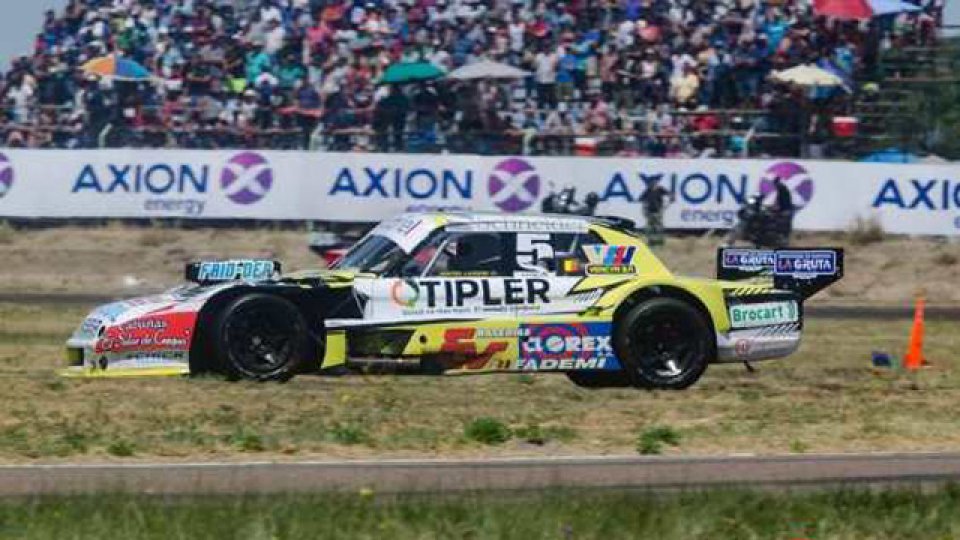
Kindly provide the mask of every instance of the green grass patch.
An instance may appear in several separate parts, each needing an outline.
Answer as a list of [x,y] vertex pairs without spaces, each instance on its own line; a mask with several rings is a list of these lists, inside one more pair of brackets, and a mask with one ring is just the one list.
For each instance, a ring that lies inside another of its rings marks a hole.
[[329,430],[329,435],[332,441],[338,444],[347,445],[353,445],[372,444],[372,438],[365,428],[361,425],[356,423],[343,423],[337,422]]
[[107,453],[116,457],[132,457],[136,453],[134,444],[129,441],[123,439],[119,439],[110,443],[106,449]]
[[510,429],[501,421],[491,417],[482,417],[471,420],[464,428],[464,436],[469,440],[489,445],[496,445],[504,443],[511,438],[512,434]]
[[643,430],[638,437],[636,450],[641,454],[648,455],[662,454],[665,445],[674,446],[679,446],[681,441],[681,436],[679,432],[670,426],[653,426]]
[[785,493],[733,491],[692,492],[672,495],[654,495],[635,492],[560,491],[513,494],[433,495],[382,495],[373,490],[337,495],[165,498],[98,496],[0,501],[0,538],[36,539],[57,538],[123,538],[127,540],[185,538],[224,539],[265,539],[388,538],[395,540],[430,538],[507,539],[597,539],[644,538],[696,540],[774,538],[844,539],[893,538],[904,540],[957,537],[960,532],[960,489],[951,487],[933,494],[907,490],[886,492],[848,491]]

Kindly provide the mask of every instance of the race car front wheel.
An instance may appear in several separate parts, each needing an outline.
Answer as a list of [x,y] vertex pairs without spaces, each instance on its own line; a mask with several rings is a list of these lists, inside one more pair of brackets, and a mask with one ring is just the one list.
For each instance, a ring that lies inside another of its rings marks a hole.
[[616,327],[614,338],[616,351],[631,382],[637,387],[674,390],[686,388],[695,383],[705,371],[713,350],[713,342],[709,324],[699,310],[685,302],[672,298],[655,298],[642,302],[629,310]]
[[306,321],[296,306],[284,298],[263,294],[253,294],[240,297],[228,304],[221,312],[214,327],[214,338],[215,356],[221,371],[231,378],[264,381],[284,381],[296,374],[300,366],[309,355],[309,341]]

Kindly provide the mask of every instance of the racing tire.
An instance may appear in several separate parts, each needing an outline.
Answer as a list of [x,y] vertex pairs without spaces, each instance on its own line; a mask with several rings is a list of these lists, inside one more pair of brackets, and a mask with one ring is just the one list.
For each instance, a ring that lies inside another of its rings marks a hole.
[[622,371],[573,371],[565,373],[569,380],[578,387],[593,389],[608,388],[620,388],[632,386],[629,379]]
[[259,381],[286,381],[295,375],[310,356],[310,342],[306,319],[293,303],[281,297],[265,294],[252,294],[239,297],[227,305],[219,314],[215,321],[212,344],[218,369],[232,380],[245,379]]
[[715,345],[711,327],[701,312],[686,302],[677,299],[660,297],[644,301],[632,308],[616,326],[613,345],[631,383],[638,388],[673,390],[685,389],[693,384],[703,375],[715,351]]

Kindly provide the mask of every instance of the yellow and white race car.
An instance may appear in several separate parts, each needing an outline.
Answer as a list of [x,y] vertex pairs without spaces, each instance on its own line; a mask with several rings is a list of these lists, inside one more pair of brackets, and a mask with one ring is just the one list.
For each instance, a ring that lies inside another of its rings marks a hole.
[[408,213],[378,224],[330,270],[281,275],[278,262],[250,260],[199,262],[187,266],[189,284],[155,296],[108,304],[92,311],[68,341],[69,376],[162,375],[215,372],[237,379],[284,380],[304,371],[350,369],[454,374],[501,372],[562,372],[581,387],[634,386],[642,388],[683,389],[697,381],[710,363],[754,361],[787,356],[800,344],[804,299],[842,277],[843,251],[829,248],[769,250],[719,249],[717,280],[681,277],[671,273],[624,220],[550,215],[530,216],[457,213]]

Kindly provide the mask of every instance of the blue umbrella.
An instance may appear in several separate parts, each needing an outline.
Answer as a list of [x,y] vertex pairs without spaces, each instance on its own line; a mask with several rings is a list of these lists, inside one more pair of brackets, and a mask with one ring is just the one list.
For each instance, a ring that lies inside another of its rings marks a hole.
[[919,157],[915,155],[896,148],[888,148],[874,153],[860,159],[861,162],[882,163],[915,163],[919,161]]
[[94,59],[81,66],[82,71],[93,74],[114,79],[128,81],[134,81],[149,80],[152,76],[149,70],[132,60],[114,55],[111,55]]
[[874,17],[899,13],[920,11],[922,9],[918,6],[901,0],[867,0],[873,12]]

